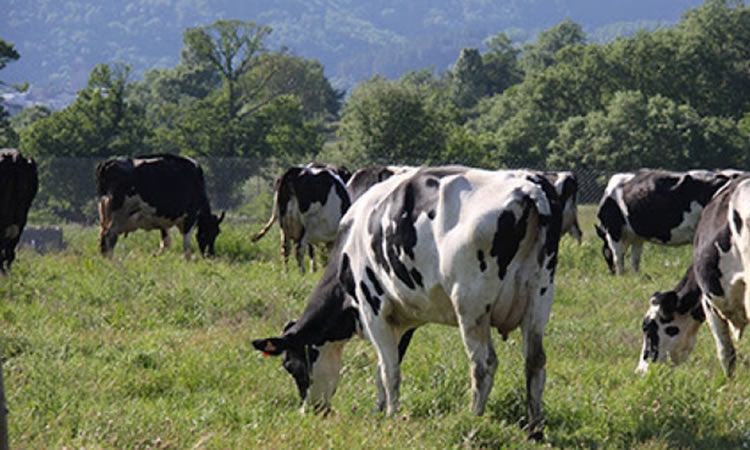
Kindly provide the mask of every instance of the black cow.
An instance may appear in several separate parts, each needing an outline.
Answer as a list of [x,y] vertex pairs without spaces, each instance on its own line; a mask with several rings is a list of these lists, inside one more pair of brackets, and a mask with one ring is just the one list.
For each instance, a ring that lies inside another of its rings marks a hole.
[[732,377],[736,363],[736,352],[732,341],[739,339],[750,318],[750,235],[750,174],[732,181],[717,192],[702,214],[695,233],[692,263],[683,278],[673,290],[654,294],[643,322],[644,343],[638,370],[644,373],[647,369],[649,362],[665,361],[669,356],[676,365],[685,360],[694,347],[700,326],[707,318],[716,343],[718,356],[727,376]]
[[289,241],[293,241],[295,246],[295,254],[300,271],[304,273],[304,249],[308,247],[311,264],[311,271],[315,270],[314,244],[323,243],[330,245],[337,237],[339,221],[351,204],[345,185],[351,175],[346,168],[338,168],[320,163],[312,162],[305,166],[295,166],[288,169],[275,180],[273,211],[271,217],[264,227],[252,239],[253,243],[262,238],[272,226],[278,214],[281,233],[281,248],[284,265],[288,266]]
[[632,246],[631,257],[634,272],[638,272],[644,241],[673,246],[691,243],[702,210],[718,189],[741,172],[731,171],[712,172],[703,170],[696,170],[685,172],[674,172],[662,170],[642,169],[634,173],[620,173],[611,177],[599,206],[597,214],[600,223],[595,226],[597,234],[603,241],[602,252],[611,273],[624,274],[625,268],[624,258],[628,248]]
[[0,149],[0,274],[6,274],[15,258],[16,247],[26,224],[28,212],[32,202],[38,190],[38,176],[36,162],[31,158],[25,158],[16,149]]
[[202,255],[215,255],[214,245],[224,213],[219,216],[212,214],[209,200],[206,193],[203,172],[198,163],[191,159],[169,154],[157,154],[128,158],[121,157],[100,162],[96,168],[96,182],[99,199],[99,216],[101,224],[100,247],[102,254],[111,256],[119,234],[142,229],[146,230],[159,229],[161,233],[161,251],[170,246],[169,228],[176,226],[183,236],[183,247],[186,257],[190,255],[190,243],[192,233],[197,224],[197,240]]
[[498,364],[489,331],[494,327],[504,336],[519,326],[523,336],[529,429],[532,437],[540,437],[542,425],[541,403],[545,380],[545,357],[542,342],[553,299],[554,279],[563,210],[553,186],[544,178],[534,174],[519,176],[517,172],[489,171],[454,166],[418,169],[395,175],[369,188],[352,206],[341,221],[341,228],[327,267],[301,318],[285,327],[282,336],[253,341],[255,348],[269,355],[284,355],[283,366],[294,378],[305,406],[326,409],[337,387],[344,344],[357,333],[371,339],[379,358],[376,376],[379,409],[393,415],[399,408],[400,363],[405,341],[413,329],[430,322],[458,326],[471,363],[473,412],[483,414]]

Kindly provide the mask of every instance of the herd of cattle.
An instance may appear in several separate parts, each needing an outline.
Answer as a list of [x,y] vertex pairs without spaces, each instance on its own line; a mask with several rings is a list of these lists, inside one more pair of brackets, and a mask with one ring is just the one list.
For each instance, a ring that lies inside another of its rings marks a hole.
[[[494,327],[504,339],[518,327],[523,337],[529,436],[542,437],[542,395],[545,383],[544,329],[550,316],[560,237],[567,232],[580,242],[582,234],[577,219],[577,181],[574,173],[525,170],[493,171],[456,166],[434,167],[383,166],[361,169],[355,172],[319,163],[291,167],[275,180],[273,215],[253,240],[261,239],[277,219],[281,227],[282,255],[286,266],[291,240],[299,268],[304,273],[303,254],[307,249],[314,269],[314,245],[324,243],[330,251],[327,266],[300,318],[285,325],[281,335],[253,341],[253,346],[265,355],[283,355],[283,365],[295,381],[304,406],[317,410],[328,408],[337,386],[345,343],[356,334],[373,342],[378,358],[376,377],[379,409],[391,414],[399,409],[400,364],[416,328],[429,322],[458,326],[469,359],[473,412],[483,413],[498,364],[490,333]],[[644,345],[638,368],[644,372],[650,363],[671,358],[674,363],[682,362],[694,347],[699,326],[708,318],[723,369],[731,377],[737,361],[734,345],[750,318],[750,290],[744,287],[750,276],[750,174],[734,170],[674,172],[646,169],[611,176],[598,208],[596,231],[603,243],[602,254],[612,274],[624,274],[626,252],[630,248],[633,271],[638,271],[643,241],[669,245],[693,244],[692,263],[673,290],[654,293],[643,322]],[[201,167],[193,160],[165,154],[105,160],[96,166],[101,254],[111,255],[119,234],[141,229],[160,229],[162,250],[169,246],[169,229],[175,225],[183,235],[183,251],[189,256],[192,232],[196,229],[200,253],[211,256],[224,214],[212,214]],[[0,151],[0,273],[8,272],[38,184],[35,161],[8,149]]]

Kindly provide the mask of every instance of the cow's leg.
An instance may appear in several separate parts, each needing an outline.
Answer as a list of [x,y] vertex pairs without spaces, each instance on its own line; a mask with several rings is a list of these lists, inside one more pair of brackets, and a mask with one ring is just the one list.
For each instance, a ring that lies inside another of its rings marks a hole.
[[632,244],[631,249],[631,262],[633,269],[634,273],[638,273],[640,268],[640,263],[643,247],[643,241],[637,241]]
[[474,314],[463,311],[466,306],[459,304],[461,297],[454,294],[454,307],[458,321],[459,328],[465,348],[470,361],[470,370],[472,394],[472,409],[475,414],[479,415],[483,414],[493,383],[494,375],[498,365],[498,361],[492,343],[490,329],[490,304],[478,308],[479,314]]
[[305,231],[303,228],[302,234],[299,239],[295,243],[295,255],[301,275],[305,273],[304,262],[304,251],[307,245],[308,245],[308,241],[305,235]]
[[732,377],[733,375],[736,363],[736,352],[732,341],[728,322],[724,318],[720,317],[708,300],[704,298],[703,300],[704,310],[706,311],[707,321],[714,337],[718,356],[727,377]]
[[397,337],[399,333],[384,320],[382,320],[382,311],[380,316],[365,318],[368,337],[374,345],[378,356],[378,364],[376,370],[376,384],[378,392],[378,411],[385,411],[386,415],[395,414],[399,409],[400,372],[398,342]]
[[611,249],[612,249],[616,272],[617,275],[624,275],[625,271],[625,261],[628,244],[622,241],[618,242],[611,241]]
[[288,271],[288,264],[289,244],[289,240],[282,227],[280,234],[281,248],[281,253],[285,271]]
[[161,253],[166,250],[171,246],[171,238],[169,232],[169,230],[165,229],[161,228],[163,229],[160,229],[160,237],[161,235],[159,253]]
[[536,299],[528,305],[521,326],[525,364],[526,390],[527,399],[528,421],[527,430],[531,439],[542,440],[543,427],[542,398],[546,380],[546,357],[543,346],[544,331],[549,317],[554,295],[553,274],[541,274],[538,286],[533,284],[529,290],[529,297]]
[[317,270],[316,265],[315,257],[315,253],[313,244],[308,244],[308,253],[310,260],[310,270],[311,272],[315,272]]
[[101,228],[100,233],[100,252],[107,257],[111,257],[115,246],[116,245],[118,232],[114,229],[112,206],[112,198],[109,196],[102,196],[99,202],[98,209]]
[[195,228],[196,227],[192,227],[183,232],[182,236],[183,244],[182,242],[183,247],[183,251],[186,259],[190,260],[191,252],[191,245],[192,235]]

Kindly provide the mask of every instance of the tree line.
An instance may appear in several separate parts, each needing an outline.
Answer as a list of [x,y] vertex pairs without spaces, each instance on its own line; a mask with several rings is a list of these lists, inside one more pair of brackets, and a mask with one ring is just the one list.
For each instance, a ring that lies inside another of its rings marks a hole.
[[[564,169],[632,170],[643,166],[676,169],[733,167],[745,169],[750,161],[750,12],[741,0],[711,0],[685,13],[675,27],[645,31],[601,44],[588,41],[580,25],[567,20],[541,32],[535,42],[521,45],[502,32],[488,39],[485,50],[464,47],[451,68],[440,73],[430,67],[409,72],[394,81],[377,75],[355,87],[348,97],[332,87],[319,61],[296,56],[284,48],[271,52],[265,45],[272,28],[251,22],[227,20],[184,30],[180,62],[173,68],[151,69],[139,80],[132,79],[132,69],[125,63],[96,65],[74,103],[59,112],[40,107],[29,108],[12,117],[0,108],[0,146],[18,147],[32,157],[103,157],[168,152],[198,157],[240,157],[275,161],[280,167],[316,159],[356,167],[379,163],[426,164],[457,163],[488,168],[521,167]],[[0,69],[20,57],[9,43],[0,40]]]

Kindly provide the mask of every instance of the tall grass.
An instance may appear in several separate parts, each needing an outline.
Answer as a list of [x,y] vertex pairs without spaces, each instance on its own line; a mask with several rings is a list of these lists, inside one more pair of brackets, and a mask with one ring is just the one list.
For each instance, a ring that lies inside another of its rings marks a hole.
[[[525,413],[525,386],[520,336],[517,330],[506,340],[493,336],[500,364],[486,414],[479,418],[470,413],[468,362],[456,329],[437,325],[425,326],[416,333],[402,367],[402,412],[395,418],[375,413],[374,352],[370,343],[356,339],[346,348],[342,379],[328,417],[300,413],[295,385],[276,359],[263,359],[250,345],[252,339],[278,334],[286,321],[299,316],[320,273],[299,275],[293,262],[285,272],[273,234],[257,244],[249,243],[254,226],[228,223],[217,243],[218,258],[184,260],[180,245],[156,257],[158,233],[136,232],[119,242],[112,261],[98,255],[96,228],[64,227],[68,250],[43,256],[22,249],[10,276],[0,280],[0,352],[3,356],[11,445],[16,448],[104,447],[151,448],[458,448],[532,447],[521,428]],[[544,397],[546,445],[556,447],[669,448],[674,447],[719,448],[750,446],[750,373],[746,344],[739,345],[740,359],[735,379],[727,380],[722,373],[707,326],[701,330],[697,348],[683,366],[655,366],[644,378],[635,374],[641,343],[640,324],[651,294],[675,285],[688,265],[690,248],[645,247],[641,275],[609,276],[592,228],[593,209],[581,208],[585,238],[580,246],[568,237],[562,240],[553,313],[546,331],[547,383]]]

